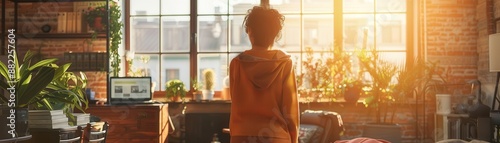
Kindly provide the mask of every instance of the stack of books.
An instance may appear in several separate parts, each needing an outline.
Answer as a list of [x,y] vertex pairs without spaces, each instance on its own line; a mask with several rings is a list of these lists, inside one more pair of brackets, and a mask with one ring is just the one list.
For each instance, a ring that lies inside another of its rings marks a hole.
[[60,128],[65,128],[70,127],[68,124],[68,119],[64,113],[63,110],[29,110],[28,117],[28,127],[31,128],[47,128],[51,129]]
[[90,122],[90,114],[86,113],[72,113],[75,119],[76,119],[76,124],[74,125],[84,125]]

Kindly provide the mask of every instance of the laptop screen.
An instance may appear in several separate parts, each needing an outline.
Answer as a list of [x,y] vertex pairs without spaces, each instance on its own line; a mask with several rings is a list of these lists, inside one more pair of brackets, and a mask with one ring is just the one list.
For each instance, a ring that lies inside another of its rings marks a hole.
[[110,80],[110,92],[111,102],[128,101],[147,101],[152,99],[151,84],[151,77],[111,77]]

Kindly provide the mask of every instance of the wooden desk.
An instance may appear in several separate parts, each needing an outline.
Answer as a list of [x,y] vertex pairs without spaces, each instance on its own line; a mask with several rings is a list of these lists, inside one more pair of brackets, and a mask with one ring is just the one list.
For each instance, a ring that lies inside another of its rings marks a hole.
[[99,105],[91,106],[85,111],[92,115],[100,117],[102,121],[107,121],[109,124],[109,131],[107,135],[106,143],[163,143],[167,142],[167,137],[169,130],[168,117],[169,119],[168,104],[140,104],[138,105]]

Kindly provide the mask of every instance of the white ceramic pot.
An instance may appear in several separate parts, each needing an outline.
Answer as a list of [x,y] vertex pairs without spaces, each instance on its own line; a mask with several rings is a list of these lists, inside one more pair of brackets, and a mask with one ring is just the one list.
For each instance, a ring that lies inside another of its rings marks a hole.
[[203,100],[208,100],[209,101],[213,100],[214,96],[214,90],[205,90],[201,91],[203,92]]

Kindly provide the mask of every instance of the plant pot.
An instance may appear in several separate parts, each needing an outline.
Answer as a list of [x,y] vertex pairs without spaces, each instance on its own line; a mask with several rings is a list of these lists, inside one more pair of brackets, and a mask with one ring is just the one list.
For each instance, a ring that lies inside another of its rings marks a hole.
[[100,32],[104,30],[102,22],[102,17],[95,17],[94,21],[93,26],[90,27],[96,32]]
[[346,88],[344,95],[345,102],[349,104],[356,104],[358,101],[360,97],[362,90],[362,88],[360,87],[353,87],[351,88]]
[[365,124],[363,130],[362,137],[366,137],[378,139],[383,139],[393,143],[400,143],[402,140],[402,131],[401,126],[397,124],[385,123],[368,123],[370,124]]
[[173,98],[172,96],[170,100],[173,102],[181,102],[181,100],[180,96],[173,96]]
[[198,92],[193,92],[193,99],[197,102],[201,102],[202,99],[203,101],[203,93],[200,91],[196,91]]
[[208,100],[209,101],[213,100],[214,96],[214,90],[205,90],[201,91],[203,92],[203,100]]
[[[1,128],[0,131],[0,139],[6,139],[13,138],[12,134],[8,132],[12,130],[13,127],[15,129],[15,133],[17,133],[17,137],[21,137],[24,136],[29,135],[28,130],[28,109],[26,108],[15,108],[15,114],[11,114],[10,112],[12,108],[9,107],[5,105],[0,105],[0,123],[4,126],[8,126],[5,128]],[[11,124],[11,123],[15,121],[15,124]],[[12,116],[14,119],[11,120]]]

